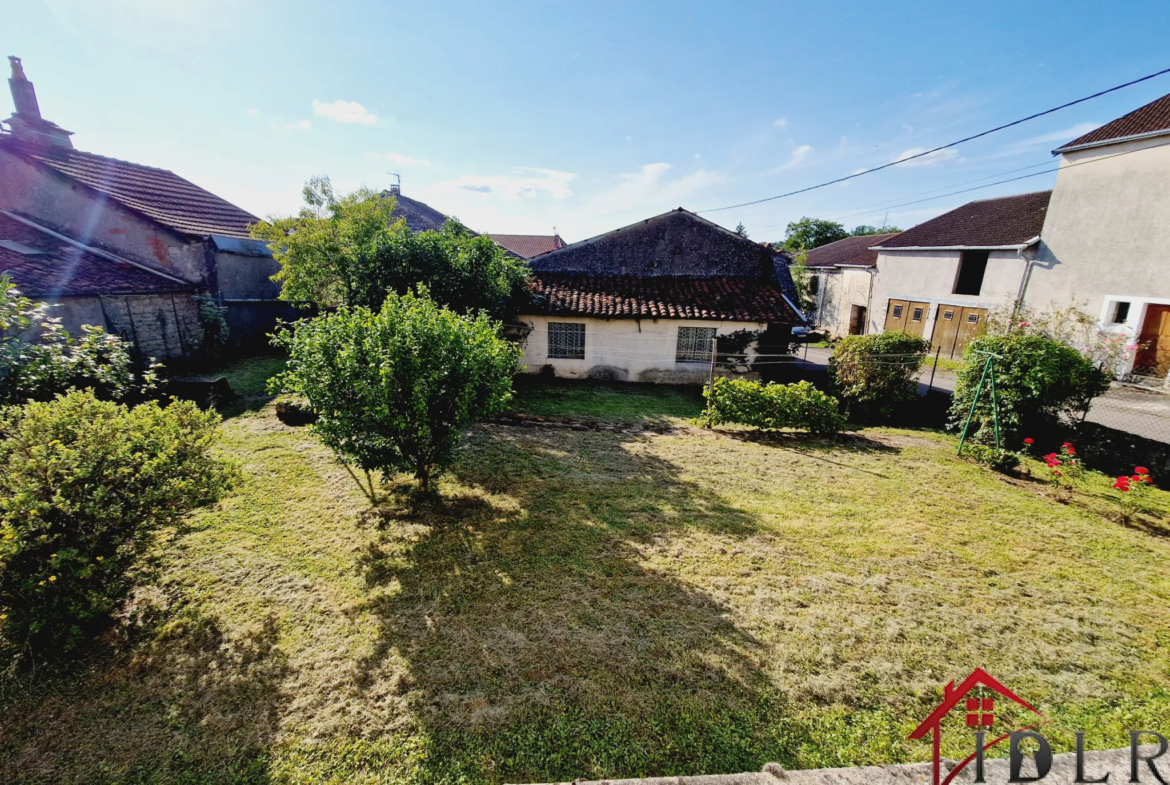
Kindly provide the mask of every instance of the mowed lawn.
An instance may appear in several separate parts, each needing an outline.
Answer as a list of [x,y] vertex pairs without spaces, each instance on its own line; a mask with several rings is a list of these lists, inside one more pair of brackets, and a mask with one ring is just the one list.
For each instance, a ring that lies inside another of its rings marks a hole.
[[[1129,727],[1170,731],[1170,541],[1155,520],[1127,527],[1108,519],[1108,483],[1098,482],[1069,505],[1051,500],[1040,482],[1008,479],[955,457],[953,438],[924,432],[869,430],[832,440],[789,435],[763,440],[746,431],[703,431],[680,418],[702,406],[693,393],[612,386],[569,391],[526,389],[516,408],[536,414],[570,414],[567,405],[623,420],[617,431],[575,430],[558,423],[474,426],[454,470],[441,481],[442,503],[417,503],[401,490],[376,511],[307,430],[282,425],[264,397],[244,398],[223,425],[225,450],[245,468],[246,480],[224,503],[192,516],[190,530],[160,541],[157,579],[134,598],[125,626],[76,672],[6,686],[0,724],[0,782],[265,783],[517,782],[752,770],[771,760],[796,768],[929,759],[929,745],[904,738],[941,698],[941,685],[982,665],[1050,717],[1046,735],[1064,750],[1083,729],[1092,748],[1124,746]],[[232,374],[250,392],[279,362],[254,360]],[[971,739],[957,727],[948,732],[945,755],[964,757]]]

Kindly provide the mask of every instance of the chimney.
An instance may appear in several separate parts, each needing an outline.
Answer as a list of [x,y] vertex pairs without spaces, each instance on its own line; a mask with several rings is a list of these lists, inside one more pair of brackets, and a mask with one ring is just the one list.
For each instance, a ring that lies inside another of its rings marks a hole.
[[14,114],[6,121],[14,138],[26,141],[53,146],[72,148],[72,143],[69,137],[72,133],[61,128],[54,123],[43,119],[41,115],[33,83],[26,78],[20,57],[10,56],[11,76],[8,81],[15,109]]

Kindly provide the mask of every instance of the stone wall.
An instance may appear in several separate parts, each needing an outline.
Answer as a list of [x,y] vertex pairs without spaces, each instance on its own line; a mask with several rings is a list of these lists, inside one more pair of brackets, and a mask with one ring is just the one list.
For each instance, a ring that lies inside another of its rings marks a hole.
[[202,330],[196,302],[188,295],[159,294],[153,295],[105,296],[99,299],[107,330],[120,335],[132,343],[143,357],[153,357],[160,360],[179,357],[194,357],[199,351],[202,340]]

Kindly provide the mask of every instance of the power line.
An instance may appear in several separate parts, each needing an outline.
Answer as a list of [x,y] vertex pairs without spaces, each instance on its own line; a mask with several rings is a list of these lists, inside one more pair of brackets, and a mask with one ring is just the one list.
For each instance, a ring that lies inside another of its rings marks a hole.
[[1170,67],[1151,74],[1095,93],[1058,106],[932,149],[879,166],[815,185],[778,195],[734,205],[697,211],[699,213],[709,213],[750,206],[789,197],[853,179],[868,174],[888,168],[950,148],[1058,111],[1151,79],[1170,72]]

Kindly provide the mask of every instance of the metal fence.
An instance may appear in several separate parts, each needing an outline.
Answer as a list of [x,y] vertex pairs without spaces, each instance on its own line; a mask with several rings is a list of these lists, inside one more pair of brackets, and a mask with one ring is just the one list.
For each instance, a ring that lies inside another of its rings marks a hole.
[[1093,400],[1087,409],[1072,425],[1094,424],[1148,440],[1170,444],[1170,394],[1161,387],[1151,387],[1133,384],[1114,383],[1105,394]]

